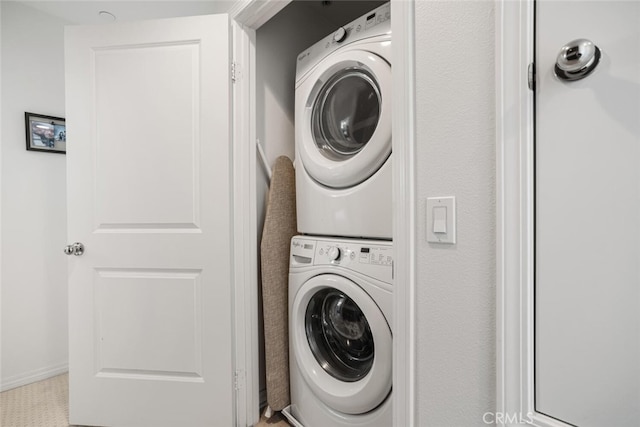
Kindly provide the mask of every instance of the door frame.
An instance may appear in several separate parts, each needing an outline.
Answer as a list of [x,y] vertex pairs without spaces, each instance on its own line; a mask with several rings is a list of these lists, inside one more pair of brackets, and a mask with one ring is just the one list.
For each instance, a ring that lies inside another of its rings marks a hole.
[[416,158],[417,143],[416,132],[415,36],[415,0],[391,0],[391,7],[393,43],[392,54],[392,81],[393,93],[392,142],[393,162],[392,179],[394,263],[393,324],[393,426],[415,426],[417,422],[416,383],[417,374],[416,363],[416,285],[417,279],[416,262],[417,212],[416,189],[417,177]]
[[498,426],[510,426],[526,424],[542,427],[568,427],[565,423],[535,411],[534,366],[534,201],[534,91],[529,89],[529,65],[534,63],[535,0],[510,1],[500,0],[496,12],[496,178],[497,188],[496,219],[497,223],[496,250],[497,267],[496,362],[496,413],[492,415]]
[[496,366],[496,415],[501,415],[502,422],[496,425],[511,426],[518,423],[504,422],[503,416],[507,414],[529,414],[533,412],[533,360],[532,355],[533,333],[532,311],[533,305],[533,254],[531,250],[533,241],[533,181],[533,93],[528,87],[528,65],[533,62],[533,0],[517,1],[501,0],[496,11],[496,222],[496,299]]
[[[249,215],[236,216],[234,227],[236,246],[234,250],[236,355],[236,414],[238,427],[257,424],[259,401],[258,335],[257,226],[256,173],[256,30],[288,5],[291,0],[246,0],[238,3],[228,12],[232,20],[233,48],[236,77],[233,87],[233,133],[235,212],[249,212]],[[415,426],[416,416],[415,391],[415,311],[416,255],[415,244],[416,227],[415,108],[415,65],[414,42],[415,0],[393,0],[391,4],[393,43],[393,117],[392,134],[394,158],[393,185],[394,282],[404,286],[395,286],[393,301],[393,426]],[[247,272],[247,260],[251,268]]]
[[231,19],[232,44],[231,48],[232,56],[231,63],[235,74],[232,78],[232,109],[231,113],[232,127],[232,140],[234,212],[245,212],[249,215],[234,215],[234,263],[233,270],[234,302],[235,357],[234,378],[236,427],[251,426],[259,422],[259,356],[258,289],[258,251],[256,239],[257,234],[256,161],[251,144],[245,142],[255,140],[255,125],[247,126],[255,122],[255,108],[250,107],[255,104],[255,73],[254,69],[241,70],[237,64],[249,64],[255,56],[255,33],[242,27],[238,22]]

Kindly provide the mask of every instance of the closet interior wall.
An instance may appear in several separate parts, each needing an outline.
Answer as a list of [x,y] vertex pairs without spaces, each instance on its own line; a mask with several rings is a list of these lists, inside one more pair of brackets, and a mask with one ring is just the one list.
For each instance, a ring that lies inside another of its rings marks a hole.
[[[256,106],[256,135],[263,147],[270,167],[272,168],[278,156],[284,155],[294,160],[295,135],[294,128],[295,67],[298,54],[338,28],[365,14],[386,2],[382,1],[317,1],[300,0],[293,1],[256,31]],[[269,179],[259,160],[256,177],[257,199],[257,233],[258,249],[261,239],[269,185]],[[263,327],[260,323],[260,395],[262,403],[266,402]],[[262,319],[261,312],[258,319]]]

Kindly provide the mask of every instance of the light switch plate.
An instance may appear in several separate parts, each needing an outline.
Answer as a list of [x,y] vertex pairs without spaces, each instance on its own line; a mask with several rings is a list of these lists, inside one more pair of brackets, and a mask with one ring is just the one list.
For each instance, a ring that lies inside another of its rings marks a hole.
[[[456,244],[456,228],[455,199],[454,195],[445,197],[433,197],[427,198],[426,205],[426,218],[427,242],[433,243]],[[443,209],[446,210],[446,222],[443,227],[442,220],[442,215]],[[435,232],[444,229],[444,232]]]

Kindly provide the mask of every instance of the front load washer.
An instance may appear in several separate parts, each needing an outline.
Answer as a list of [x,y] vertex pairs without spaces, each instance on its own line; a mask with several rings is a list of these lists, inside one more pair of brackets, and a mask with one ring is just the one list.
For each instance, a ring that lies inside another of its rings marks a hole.
[[295,102],[295,127],[297,220],[299,230],[302,234],[392,239],[391,116],[391,40],[390,7],[387,3],[336,31],[300,54],[297,60]]
[[389,427],[392,423],[391,399],[392,379],[392,273],[393,251],[391,242],[348,239],[339,240],[304,236],[297,236],[292,239],[289,282],[289,315],[291,404],[289,413],[298,423],[306,427]]

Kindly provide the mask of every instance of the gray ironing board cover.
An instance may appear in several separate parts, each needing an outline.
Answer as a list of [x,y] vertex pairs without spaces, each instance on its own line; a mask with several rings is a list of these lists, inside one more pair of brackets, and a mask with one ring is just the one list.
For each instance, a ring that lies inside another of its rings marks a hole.
[[292,161],[287,156],[279,156],[276,161],[273,171],[261,243],[261,262],[263,313],[265,342],[266,379],[267,401],[272,410],[280,411],[290,404],[289,375],[288,304],[288,286],[290,243],[292,237],[297,234],[295,188],[295,175]]

